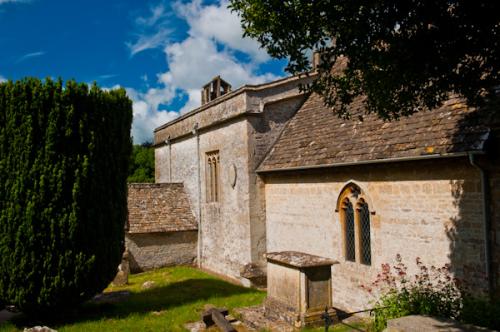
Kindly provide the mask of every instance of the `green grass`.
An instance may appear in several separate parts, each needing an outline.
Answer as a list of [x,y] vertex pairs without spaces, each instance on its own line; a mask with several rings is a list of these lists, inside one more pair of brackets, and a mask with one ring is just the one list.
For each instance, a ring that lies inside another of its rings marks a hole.
[[[360,331],[366,331],[366,324],[362,323],[339,323],[334,325],[334,326],[329,328],[329,332],[341,332]],[[301,332],[324,332],[324,327],[320,327],[322,328],[306,328],[301,330]]]
[[[117,304],[99,304],[87,303],[80,307],[76,312],[59,317],[40,321],[30,321],[25,317],[19,317],[9,322],[0,324],[0,331],[22,331],[24,327],[30,327],[36,325],[46,325],[61,332],[91,331],[184,331],[183,325],[187,322],[199,320],[204,305],[209,303],[231,309],[237,307],[249,306],[261,303],[265,297],[265,293],[257,290],[236,286],[193,268],[187,267],[174,267],[130,276],[129,285],[122,287],[110,287],[106,291],[128,290],[132,295]],[[155,287],[145,290],[140,287],[146,281],[155,281]]]
[[[234,308],[256,305],[262,303],[266,294],[261,291],[237,286],[217,278],[194,268],[186,267],[163,268],[155,271],[130,276],[129,285],[121,287],[110,286],[105,292],[129,290],[130,296],[117,303],[109,304],[86,303],[72,313],[67,313],[62,316],[43,320],[34,321],[25,316],[20,316],[6,323],[0,323],[0,332],[22,331],[26,327],[45,325],[62,332],[125,331],[186,331],[183,327],[185,323],[199,320],[205,304],[209,303],[219,307],[225,307],[230,310]],[[328,330],[334,332],[341,332],[352,331],[350,327],[340,324]],[[147,281],[155,281],[155,287],[148,289],[142,289],[142,284]],[[324,327],[314,329],[304,329],[303,332],[317,332],[324,331]],[[363,329],[363,325],[357,324],[349,325]]]

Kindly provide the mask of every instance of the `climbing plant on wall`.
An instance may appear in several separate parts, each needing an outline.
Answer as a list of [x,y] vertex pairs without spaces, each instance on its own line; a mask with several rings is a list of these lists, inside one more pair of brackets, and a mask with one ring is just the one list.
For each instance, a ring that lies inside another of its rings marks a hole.
[[123,89],[104,91],[95,85],[89,86],[71,81],[67,82],[29,78],[20,81],[0,83],[0,302],[14,304],[27,313],[43,312],[53,308],[65,308],[88,299],[105,288],[115,275],[123,251],[124,225],[127,215],[127,173],[131,149],[130,130],[132,118],[132,104]]

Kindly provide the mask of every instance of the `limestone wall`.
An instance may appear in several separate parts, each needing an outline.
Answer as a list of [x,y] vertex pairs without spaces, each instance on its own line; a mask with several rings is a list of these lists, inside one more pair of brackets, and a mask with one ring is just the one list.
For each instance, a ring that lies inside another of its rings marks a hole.
[[[169,124],[155,130],[155,172],[156,182],[183,182],[198,221],[201,212],[200,247],[202,267],[239,279],[241,268],[247,264],[262,260],[265,249],[265,229],[264,196],[258,194],[263,192],[263,182],[255,175],[255,169],[282,129],[286,122],[294,113],[302,101],[303,97],[295,97],[300,93],[298,85],[312,78],[289,78],[272,83],[254,87],[244,87],[213,101]],[[219,151],[220,163],[220,198],[218,202],[206,203],[206,152]],[[236,170],[236,186],[231,186],[231,173]],[[191,131],[197,125],[197,134]],[[168,138],[168,145],[164,142]],[[248,282],[240,278],[243,283]]]
[[[156,182],[183,182],[191,202],[194,213],[198,221],[199,196],[201,193],[201,261],[203,266],[216,272],[238,278],[240,268],[251,261],[249,213],[249,193],[248,142],[247,122],[243,117],[222,124],[209,130],[199,132],[199,157],[197,153],[197,136],[192,136],[173,142],[170,146],[166,145],[155,149],[156,165]],[[206,203],[206,181],[205,177],[206,161],[206,152],[219,151],[220,163],[220,202]],[[237,174],[237,180],[234,189],[230,183],[230,172],[234,164]],[[198,161],[200,165],[200,181],[198,184]]]
[[182,231],[180,232],[157,233],[139,234],[127,234],[125,238],[126,246],[130,253],[129,259],[131,272],[136,273],[166,266],[181,265],[192,265],[196,257],[197,231]]
[[265,105],[262,114],[259,116],[249,117],[248,121],[249,141],[248,154],[249,152],[249,168],[251,171],[249,175],[250,215],[252,261],[260,265],[265,266],[266,240],[265,205],[264,184],[260,177],[254,171],[259,165],[280,135],[289,120],[296,112],[305,100],[305,96],[300,95],[281,100],[276,102],[271,102]]
[[[428,265],[440,266],[449,262],[455,275],[471,282],[478,288],[484,288],[484,245],[482,222],[480,180],[478,171],[470,166],[466,157],[454,159],[346,167],[281,174],[267,174],[265,179],[267,230],[267,251],[294,250],[331,258],[341,262],[332,268],[333,305],[348,310],[361,310],[369,307],[370,295],[359,287],[370,284],[380,270],[380,264],[394,262],[396,254],[400,254],[411,270],[415,271],[415,260],[418,256]],[[372,262],[370,266],[345,261],[343,254],[343,243],[339,214],[335,212],[337,199],[343,187],[349,180],[353,180],[368,194],[371,214],[371,238]]]
[[[239,120],[222,125],[217,129],[202,133],[200,137],[200,151],[202,171],[201,175],[202,227],[202,261],[204,267],[238,279],[240,268],[244,265],[251,262],[249,211],[249,175],[247,147],[248,143],[247,121]],[[206,152],[219,151],[220,164],[219,179],[219,201],[207,203],[206,194]],[[231,185],[231,174],[233,166],[236,171],[236,183],[233,189]]]

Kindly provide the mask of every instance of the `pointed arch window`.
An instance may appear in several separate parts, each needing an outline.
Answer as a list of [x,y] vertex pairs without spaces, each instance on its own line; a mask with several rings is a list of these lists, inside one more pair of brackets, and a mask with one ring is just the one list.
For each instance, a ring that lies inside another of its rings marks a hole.
[[219,151],[214,151],[206,154],[206,202],[219,202],[219,167],[220,169],[219,162],[220,162],[219,157]]
[[361,199],[358,204],[357,213],[358,217],[360,234],[359,233],[360,253],[360,262],[367,265],[371,265],[371,235],[370,218],[370,214],[368,204]]
[[357,262],[366,265],[371,265],[372,260],[371,253],[371,222],[369,204],[367,203],[366,196],[356,184],[351,183],[345,186],[340,195],[338,201],[337,210],[340,214],[340,220],[342,225],[344,256],[346,261]]
[[343,205],[343,219],[344,225],[345,259],[349,261],[355,261],[355,232],[354,211],[353,206],[350,200],[346,198]]

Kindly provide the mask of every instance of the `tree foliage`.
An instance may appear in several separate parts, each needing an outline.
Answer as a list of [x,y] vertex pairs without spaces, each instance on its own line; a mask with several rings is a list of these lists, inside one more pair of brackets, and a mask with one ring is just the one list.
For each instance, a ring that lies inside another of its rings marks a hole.
[[133,182],[140,183],[154,182],[155,178],[154,149],[150,143],[146,143],[141,145],[134,145],[129,166],[129,171],[128,182],[133,183]]
[[[319,69],[319,75],[309,89],[322,95],[326,104],[335,108],[341,115],[348,116],[348,105],[356,98],[363,98],[367,111],[378,113],[382,118],[389,119],[411,114],[419,110],[437,107],[453,93],[465,97],[471,105],[480,105],[494,95],[494,87],[499,85],[500,67],[500,2],[492,0],[449,0],[443,1],[415,0],[401,1],[387,0],[365,1],[339,0],[230,0],[230,7],[240,14],[245,35],[256,39],[273,57],[289,59],[288,70],[294,74],[312,68],[308,54],[312,48],[320,51],[322,63]],[[331,70],[340,66],[343,70]]]
[[127,189],[126,180],[131,149],[130,132],[132,116],[132,105],[123,89],[107,91],[70,81],[65,84],[61,81],[26,79],[21,81],[0,83],[0,299],[30,313],[40,313],[52,308],[65,308],[87,299],[104,289],[114,277],[124,249],[124,225],[127,215]]

